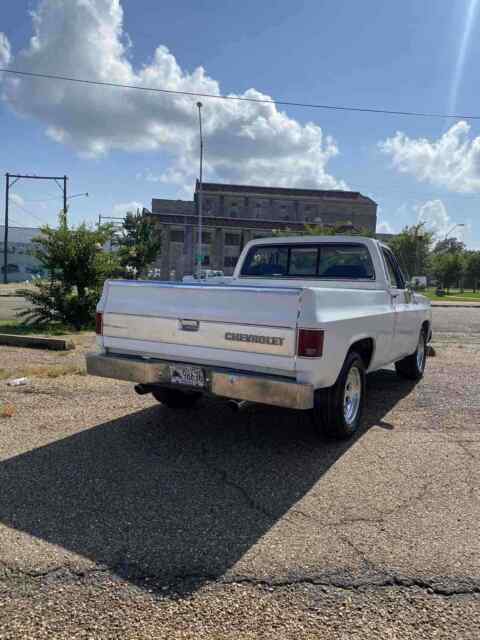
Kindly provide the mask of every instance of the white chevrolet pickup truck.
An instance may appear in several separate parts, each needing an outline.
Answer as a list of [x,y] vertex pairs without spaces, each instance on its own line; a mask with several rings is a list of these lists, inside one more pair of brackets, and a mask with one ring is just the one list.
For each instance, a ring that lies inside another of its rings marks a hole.
[[99,352],[86,355],[88,374],[136,382],[137,393],[149,393],[169,408],[191,408],[203,394],[222,396],[238,406],[253,402],[309,411],[322,430],[337,438],[350,437],[359,427],[366,392],[365,374],[394,363],[399,375],[416,380],[422,377],[425,365],[427,343],[432,335],[430,301],[408,288],[397,261],[389,248],[377,240],[354,236],[305,236],[264,239],[249,242],[243,249],[233,276],[226,284],[181,283],[107,280],[97,310],[97,339]]

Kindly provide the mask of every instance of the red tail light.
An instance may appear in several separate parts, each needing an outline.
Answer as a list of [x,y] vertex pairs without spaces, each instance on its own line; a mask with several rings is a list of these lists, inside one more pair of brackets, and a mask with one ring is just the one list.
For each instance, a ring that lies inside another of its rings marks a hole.
[[324,335],[324,331],[322,330],[299,329],[298,332],[297,355],[304,357],[321,357],[323,353]]
[[102,335],[103,333],[103,315],[101,312],[97,312],[96,315],[96,334],[98,335]]

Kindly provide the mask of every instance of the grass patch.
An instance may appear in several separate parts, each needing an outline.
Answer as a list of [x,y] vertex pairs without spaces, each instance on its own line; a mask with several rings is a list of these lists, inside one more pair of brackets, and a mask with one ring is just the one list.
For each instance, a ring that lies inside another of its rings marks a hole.
[[15,377],[25,377],[48,378],[57,378],[69,375],[85,375],[86,371],[85,368],[77,365],[57,365],[41,365],[34,367],[28,367],[20,371],[22,372],[15,372]]
[[12,379],[25,377],[30,378],[48,378],[52,379],[70,375],[86,375],[86,368],[80,365],[56,364],[51,365],[41,365],[16,369],[12,370],[0,369],[0,380]]
[[480,292],[466,291],[462,293],[458,290],[451,289],[449,293],[444,296],[437,296],[435,293],[435,289],[426,289],[428,290],[418,292],[428,297],[431,301],[458,302],[480,302]]
[[3,333],[17,335],[24,335],[59,336],[69,334],[81,334],[70,327],[64,325],[56,324],[40,327],[13,321],[5,320],[0,322],[0,333]]

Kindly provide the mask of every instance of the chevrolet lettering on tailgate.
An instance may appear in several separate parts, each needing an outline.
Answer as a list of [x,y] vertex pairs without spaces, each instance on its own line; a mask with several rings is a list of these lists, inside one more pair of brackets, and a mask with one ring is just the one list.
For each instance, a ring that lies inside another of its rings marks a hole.
[[229,332],[225,332],[225,339],[230,341],[247,342],[263,344],[270,345],[282,346],[284,342],[284,338],[280,337],[265,336],[250,334],[237,333]]

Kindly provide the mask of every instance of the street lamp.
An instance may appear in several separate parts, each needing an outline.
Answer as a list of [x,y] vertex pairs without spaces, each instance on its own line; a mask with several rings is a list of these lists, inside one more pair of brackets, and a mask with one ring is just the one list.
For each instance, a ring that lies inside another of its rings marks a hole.
[[88,197],[89,195],[89,193],[87,192],[85,193],[80,193],[72,195],[67,197],[67,200],[69,200],[73,198],[80,197]]
[[200,147],[200,160],[199,175],[198,198],[198,229],[197,252],[197,278],[200,280],[202,264],[202,189],[203,167],[203,146],[202,123],[201,110],[202,106],[202,102],[197,102],[196,105],[198,109],[199,123]]
[[64,208],[62,212],[60,214],[61,223],[64,225],[68,224],[67,223],[67,216],[68,210],[67,201],[74,198],[81,197],[88,197],[89,193],[87,191],[86,193],[82,193],[74,194],[70,196],[66,197],[65,195],[64,200]]
[[444,240],[447,240],[448,237],[452,231],[459,227],[463,227],[467,226],[463,223],[455,223],[446,234],[444,238]]

